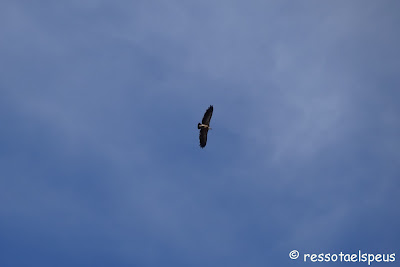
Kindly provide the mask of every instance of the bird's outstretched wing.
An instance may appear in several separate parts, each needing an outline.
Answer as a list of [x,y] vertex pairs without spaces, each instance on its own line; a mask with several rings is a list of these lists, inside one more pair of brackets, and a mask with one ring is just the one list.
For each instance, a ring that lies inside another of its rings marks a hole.
[[205,113],[202,120],[202,124],[209,125],[210,123],[210,122],[212,115],[213,111],[213,107],[211,104],[210,106]]
[[208,129],[204,128],[200,129],[199,139],[200,141],[200,147],[203,148],[206,146],[207,138]]

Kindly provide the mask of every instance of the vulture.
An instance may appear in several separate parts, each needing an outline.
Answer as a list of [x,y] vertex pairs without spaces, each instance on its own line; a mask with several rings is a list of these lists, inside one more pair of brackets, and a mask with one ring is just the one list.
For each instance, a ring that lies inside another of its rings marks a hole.
[[199,139],[200,141],[200,147],[203,148],[205,147],[207,142],[207,138],[208,130],[211,130],[210,126],[210,122],[212,115],[213,111],[213,107],[211,104],[210,106],[206,111],[203,117],[202,122],[203,123],[198,123],[198,129],[200,129]]

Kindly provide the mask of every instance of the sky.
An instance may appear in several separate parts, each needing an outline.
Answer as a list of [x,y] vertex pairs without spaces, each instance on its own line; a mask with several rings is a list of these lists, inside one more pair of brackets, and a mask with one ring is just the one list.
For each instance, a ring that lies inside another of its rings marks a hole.
[[[0,6],[0,266],[314,266],[352,266],[358,263],[302,261],[304,254],[350,253],[396,254],[396,262],[372,265],[395,266],[400,260],[400,104],[400,15],[400,3],[394,0],[284,1],[205,0],[201,1],[124,1],[96,0],[46,1],[2,0]],[[197,124],[210,104],[214,106],[207,146],[202,150],[199,146]],[[300,256],[296,261],[289,258],[291,250],[299,250]]]

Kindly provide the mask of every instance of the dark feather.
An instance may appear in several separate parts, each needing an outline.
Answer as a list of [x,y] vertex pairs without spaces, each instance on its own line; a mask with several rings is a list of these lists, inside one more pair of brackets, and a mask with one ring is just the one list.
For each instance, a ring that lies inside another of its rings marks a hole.
[[[199,138],[200,142],[200,147],[203,148],[206,146],[207,141],[207,137],[208,131],[210,129],[205,128],[201,128],[199,122],[198,127],[200,130]],[[210,106],[206,111],[204,115],[202,120],[202,124],[209,126],[213,111],[213,107],[211,104]]]
[[208,129],[201,129],[200,132],[199,136],[200,142],[200,147],[203,148],[206,146],[207,138]]
[[210,122],[212,115],[213,111],[213,107],[211,104],[210,106],[205,113],[202,120],[202,124],[204,124],[209,125],[210,123]]

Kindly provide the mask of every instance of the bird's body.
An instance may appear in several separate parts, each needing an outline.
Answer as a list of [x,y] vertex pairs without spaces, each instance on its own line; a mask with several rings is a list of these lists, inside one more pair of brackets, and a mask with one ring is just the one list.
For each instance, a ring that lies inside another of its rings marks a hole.
[[208,126],[210,125],[202,124],[199,123],[198,125],[198,129],[206,128],[207,129],[213,129],[210,127]]
[[205,147],[207,142],[207,138],[208,130],[211,130],[210,123],[213,111],[213,107],[211,104],[210,106],[205,113],[202,120],[202,123],[198,123],[198,129],[200,129],[199,139],[200,141],[200,147],[203,148]]

